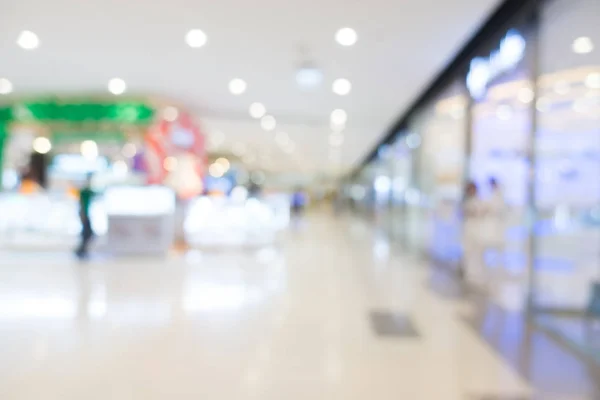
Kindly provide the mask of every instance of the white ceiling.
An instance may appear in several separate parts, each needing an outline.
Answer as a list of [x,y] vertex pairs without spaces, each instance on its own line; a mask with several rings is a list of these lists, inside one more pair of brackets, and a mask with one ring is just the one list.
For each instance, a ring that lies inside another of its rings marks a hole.
[[[332,170],[328,141],[330,112],[337,108],[344,108],[349,116],[341,158],[341,171],[350,168],[368,152],[394,120],[456,53],[496,5],[499,0],[373,0],[367,3],[361,0],[248,1],[234,0],[209,1],[205,0],[106,0],[94,2],[75,0],[3,0],[0,18],[0,75],[14,84],[14,95],[49,93],[105,92],[108,79],[121,77],[128,83],[128,93],[164,97],[189,109],[202,121],[208,135],[221,131],[225,138],[220,150],[227,151],[236,142],[245,143],[247,148],[262,155],[257,162],[276,170],[322,172]],[[255,101],[263,102],[297,146],[291,157],[281,151],[274,142],[274,134],[262,131],[258,122],[248,116],[248,106]],[[302,92],[295,84],[294,71],[300,60],[299,46],[304,46],[325,75],[324,87],[312,92]],[[358,31],[359,41],[353,48],[343,48],[333,40],[336,29],[348,25]],[[24,51],[14,44],[19,32],[25,28],[39,34],[41,46],[33,51]],[[199,49],[190,49],[184,42],[184,35],[191,28],[201,28],[208,36],[208,45]],[[354,87],[349,96],[341,97],[331,93],[331,82],[340,76],[350,79]],[[248,82],[248,92],[236,97],[228,93],[228,81],[236,76]]]

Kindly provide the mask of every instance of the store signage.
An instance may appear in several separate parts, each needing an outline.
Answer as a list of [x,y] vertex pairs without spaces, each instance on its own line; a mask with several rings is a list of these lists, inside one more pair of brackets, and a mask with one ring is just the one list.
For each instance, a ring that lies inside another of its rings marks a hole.
[[471,61],[470,66],[466,81],[467,87],[473,98],[478,99],[482,98],[485,94],[490,83],[501,75],[510,71],[515,68],[524,57],[525,53],[526,43],[525,39],[517,30],[510,30],[501,41],[498,49],[492,52],[489,57],[477,57]]

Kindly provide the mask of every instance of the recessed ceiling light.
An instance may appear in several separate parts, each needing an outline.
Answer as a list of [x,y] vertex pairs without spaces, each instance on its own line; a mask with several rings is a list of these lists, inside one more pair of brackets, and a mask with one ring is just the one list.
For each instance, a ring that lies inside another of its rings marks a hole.
[[342,109],[337,109],[333,111],[332,112],[330,116],[330,121],[332,125],[337,126],[342,126],[346,124],[347,120],[347,113]]
[[115,95],[120,95],[124,93],[126,91],[127,87],[125,81],[119,78],[114,78],[109,81],[108,86],[108,91]]
[[523,103],[527,104],[532,102],[534,98],[534,92],[531,88],[527,87],[524,87],[519,90],[518,95],[518,99]]
[[0,78],[0,95],[5,95],[11,93],[13,90],[13,86],[11,82],[8,79],[4,78]]
[[600,73],[596,72],[597,73],[592,73],[588,74],[585,80],[585,84],[588,88],[593,89],[600,89]]
[[353,46],[357,42],[358,36],[355,30],[348,27],[339,29],[336,33],[335,38],[338,44],[346,47]]
[[49,139],[45,137],[37,137],[33,142],[33,150],[38,153],[42,154],[46,154],[51,150],[52,146],[52,145]]
[[594,44],[591,38],[587,37],[583,36],[585,37],[580,37],[574,40],[572,44],[572,50],[577,54],[586,54],[591,53],[594,49]]
[[137,151],[135,144],[131,143],[128,143],[123,146],[122,151],[123,156],[127,157],[128,158],[132,158],[136,155]]
[[179,112],[177,108],[172,106],[167,106],[163,111],[163,117],[166,121],[170,122],[174,122],[178,118],[179,114]]
[[259,102],[256,102],[251,104],[249,110],[250,116],[256,119],[262,118],[265,114],[266,112],[266,108],[263,104]]
[[239,78],[234,78],[236,79],[232,79],[229,83],[229,89],[232,94],[236,95],[240,95],[244,93],[246,91],[247,85],[245,81]]
[[31,50],[35,49],[40,46],[40,41],[37,35],[33,32],[27,30],[23,30],[19,35],[17,39],[17,44],[22,48],[26,50]]
[[335,80],[332,85],[332,89],[335,94],[342,96],[349,94],[352,88],[351,82],[349,80],[342,78]]
[[193,48],[199,48],[204,46],[207,42],[207,36],[202,30],[198,29],[190,29],[185,36],[185,40],[188,45]]
[[276,127],[276,121],[274,117],[270,115],[267,115],[261,118],[261,127],[266,131],[271,131],[275,129]]
[[299,86],[304,89],[313,89],[317,87],[322,83],[323,79],[323,72],[317,67],[310,63],[304,63],[296,72],[296,81]]

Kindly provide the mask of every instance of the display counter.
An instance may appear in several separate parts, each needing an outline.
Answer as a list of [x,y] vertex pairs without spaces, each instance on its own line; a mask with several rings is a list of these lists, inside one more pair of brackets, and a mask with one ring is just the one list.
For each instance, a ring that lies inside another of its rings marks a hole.
[[142,187],[124,186],[109,188],[104,195],[104,200],[108,221],[108,229],[106,241],[106,251],[113,254],[143,255],[147,254],[158,255],[166,255],[173,244],[174,238],[175,194],[171,189],[160,186],[148,186]]
[[[4,193],[0,195],[0,247],[11,249],[40,250],[63,250],[75,248],[81,228],[78,213],[78,200],[65,194],[41,193],[32,194]],[[102,199],[98,198],[92,204],[90,210],[92,226],[98,238],[96,245],[101,244],[107,229],[107,218]]]
[[184,231],[186,242],[193,247],[252,247],[270,244],[276,242],[281,232],[288,226],[290,218],[290,201],[288,195],[271,195],[259,200],[258,198],[241,199],[218,197],[198,197],[189,204],[184,223]]

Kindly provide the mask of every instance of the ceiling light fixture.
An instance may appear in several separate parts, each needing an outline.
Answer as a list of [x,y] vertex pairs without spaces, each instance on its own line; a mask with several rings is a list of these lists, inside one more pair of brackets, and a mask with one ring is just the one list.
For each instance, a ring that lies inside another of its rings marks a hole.
[[13,86],[12,84],[8,79],[4,78],[0,78],[0,95],[6,95],[12,92],[13,90]]
[[27,50],[31,50],[35,49],[40,46],[40,41],[37,35],[33,32],[27,30],[23,30],[19,35],[17,39],[17,44],[23,49]]
[[49,139],[45,137],[37,137],[33,142],[33,150],[38,153],[42,154],[46,154],[51,150],[52,146],[52,145]]
[[592,73],[588,74],[585,80],[585,84],[588,88],[593,89],[600,89],[600,72],[594,72],[596,73]]
[[579,54],[586,54],[591,53],[594,49],[594,44],[591,38],[583,36],[584,37],[579,37],[574,40],[572,44],[572,49],[574,53]]
[[343,46],[348,47],[352,46],[358,41],[358,36],[355,30],[349,27],[345,27],[338,30],[335,35],[335,39],[337,43]]
[[190,29],[185,36],[185,41],[190,47],[195,48],[199,48],[204,46],[207,42],[207,36],[202,30],[198,29]]
[[265,115],[266,111],[266,107],[261,103],[259,102],[255,102],[250,105],[249,109],[249,113],[251,117],[257,119],[261,118]]
[[229,91],[234,95],[239,95],[243,94],[246,90],[247,89],[247,85],[245,81],[239,78],[234,78],[236,79],[232,79],[229,83]]
[[127,86],[124,80],[119,78],[114,78],[110,80],[108,84],[108,88],[109,92],[115,95],[119,95],[123,94],[126,90]]
[[332,85],[332,91],[336,94],[342,96],[348,95],[351,92],[352,86],[351,82],[349,80],[342,78],[335,80]]
[[338,126],[342,126],[346,124],[347,120],[347,113],[342,109],[337,109],[333,111],[332,112],[330,116],[330,121],[332,125]]
[[297,69],[296,74],[296,81],[298,85],[303,89],[313,89],[321,85],[323,78],[323,73],[320,69],[310,62],[305,62]]
[[266,115],[261,118],[261,127],[266,131],[273,131],[276,127],[276,121],[274,117],[270,115]]

